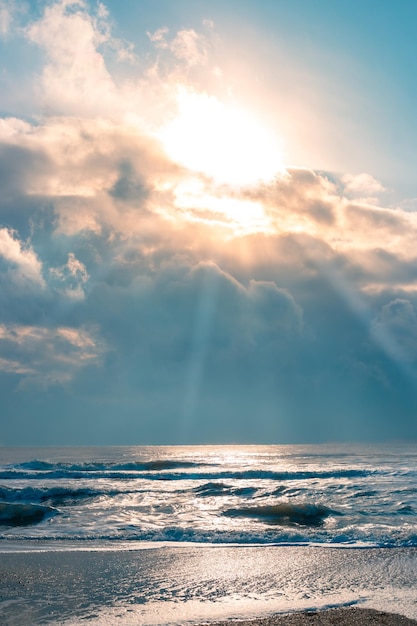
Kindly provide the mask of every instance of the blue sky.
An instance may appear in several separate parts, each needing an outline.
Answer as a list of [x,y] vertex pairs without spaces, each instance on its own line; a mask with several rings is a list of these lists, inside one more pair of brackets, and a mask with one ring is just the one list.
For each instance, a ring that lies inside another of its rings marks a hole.
[[0,1],[0,300],[0,388],[2,400],[1,444],[275,443],[348,440],[396,440],[417,438],[417,306],[416,287],[417,183],[415,178],[417,6],[404,2],[213,1],[70,2],[28,3]]

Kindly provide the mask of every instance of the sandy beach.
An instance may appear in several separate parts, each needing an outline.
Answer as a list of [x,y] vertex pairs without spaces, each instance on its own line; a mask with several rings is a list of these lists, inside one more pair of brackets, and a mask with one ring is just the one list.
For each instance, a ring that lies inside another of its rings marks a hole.
[[57,545],[54,550],[39,547],[35,550],[3,552],[0,556],[0,621],[3,626],[50,624],[104,626],[165,626],[238,624],[244,626],[358,626],[367,625],[408,626],[417,625],[416,568],[417,550],[413,549],[389,550],[367,549],[338,549],[295,547],[176,547],[166,546],[143,549],[108,550],[94,549],[77,550]]
[[400,615],[392,614],[369,609],[361,609],[354,607],[346,607],[348,608],[332,609],[314,612],[304,612],[285,615],[279,615],[268,618],[264,618],[247,621],[231,622],[219,622],[215,624],[211,623],[210,626],[225,626],[233,624],[240,626],[415,626],[417,621]]

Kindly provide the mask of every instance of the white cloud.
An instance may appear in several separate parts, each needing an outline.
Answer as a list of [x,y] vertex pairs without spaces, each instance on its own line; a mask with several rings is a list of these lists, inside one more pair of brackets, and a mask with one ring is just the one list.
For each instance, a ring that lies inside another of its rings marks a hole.
[[6,118],[0,118],[0,138],[2,142],[12,141],[15,136],[20,141],[23,135],[28,134],[32,132],[33,128],[30,123],[26,122],[23,120],[13,117]]
[[75,300],[82,300],[85,296],[83,285],[88,281],[89,277],[86,267],[80,260],[75,257],[74,253],[70,252],[68,255],[68,259],[66,264],[57,268],[51,268],[50,272],[53,278],[55,278],[60,286],[63,285],[58,290],[66,296]]
[[0,256],[7,261],[10,266],[10,272],[14,281],[20,284],[34,284],[43,288],[45,285],[42,273],[42,265],[32,248],[27,244],[22,243],[17,237],[15,232],[6,228],[0,228]]
[[384,193],[386,189],[382,184],[369,174],[365,173],[355,175],[353,174],[346,174],[342,176],[341,180],[344,185],[343,193],[350,199],[354,199],[371,204],[376,204],[380,195]]
[[153,32],[147,32],[147,35],[150,40],[156,47],[164,49],[168,47],[168,44],[166,40],[166,36],[167,36],[170,30],[166,27],[162,27]]
[[190,66],[204,64],[207,59],[207,52],[205,40],[199,33],[192,29],[183,29],[176,34],[170,45],[170,49],[178,59],[184,61]]
[[[166,27],[162,27],[153,32],[147,32],[148,38],[157,49],[162,50],[169,50],[177,60],[188,66],[204,65],[208,59],[208,42],[206,37],[193,29],[184,29],[180,30],[173,36],[169,39],[169,29]],[[206,27],[211,28],[210,24],[204,23]]]
[[[117,94],[114,82],[107,69],[103,55],[97,48],[104,45],[115,48],[119,55],[123,56],[123,47],[119,41],[112,39],[105,12],[99,4],[97,18],[88,13],[86,4],[80,0],[62,0],[47,7],[42,18],[28,27],[26,33],[28,40],[44,48],[48,60],[42,75],[42,95],[47,107],[57,112],[77,113],[81,110],[91,114],[110,112],[118,108]],[[130,55],[126,48],[125,55]]]

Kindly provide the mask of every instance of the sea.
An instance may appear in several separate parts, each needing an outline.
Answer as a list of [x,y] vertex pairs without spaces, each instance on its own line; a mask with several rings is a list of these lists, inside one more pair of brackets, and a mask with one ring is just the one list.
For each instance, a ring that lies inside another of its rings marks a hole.
[[[25,564],[25,591],[7,588],[0,593],[0,612],[11,625],[16,611],[28,610],[35,623],[180,624],[291,611],[360,604],[417,618],[417,445],[400,443],[387,445],[164,446],[0,448],[0,569],[3,561],[3,580],[21,557]],[[68,584],[81,570],[93,572],[83,603],[65,600]],[[36,575],[42,562],[44,582],[50,577],[57,593],[43,603]],[[59,584],[54,559],[67,564],[66,583]],[[37,613],[30,613],[33,594],[37,594]],[[90,585],[104,575],[100,589]],[[53,617],[48,608],[55,605]]]

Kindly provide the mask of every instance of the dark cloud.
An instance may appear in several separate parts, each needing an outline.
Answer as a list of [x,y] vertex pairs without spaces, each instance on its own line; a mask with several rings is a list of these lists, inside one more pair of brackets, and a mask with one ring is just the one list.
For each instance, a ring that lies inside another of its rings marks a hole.
[[119,166],[119,176],[117,180],[109,191],[110,195],[115,198],[126,201],[142,201],[148,196],[148,192],[143,182],[137,174],[129,161],[122,161]]
[[[394,360],[398,360],[401,363],[412,363],[417,361],[417,316],[413,303],[406,299],[400,298],[396,298],[381,307],[377,317],[373,321],[371,329],[374,340],[381,345]],[[408,369],[409,374],[415,378],[417,371],[413,369]]]
[[0,185],[2,192],[2,204],[12,201],[15,202],[16,196],[25,195],[33,183],[45,174],[49,173],[52,165],[44,151],[37,149],[31,149],[23,146],[2,144],[0,142]]

